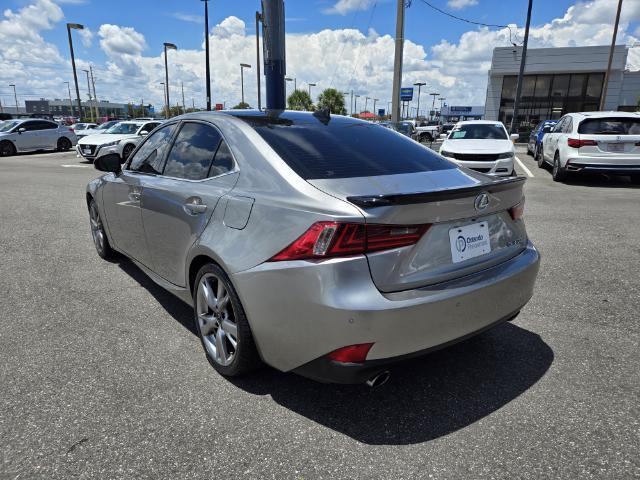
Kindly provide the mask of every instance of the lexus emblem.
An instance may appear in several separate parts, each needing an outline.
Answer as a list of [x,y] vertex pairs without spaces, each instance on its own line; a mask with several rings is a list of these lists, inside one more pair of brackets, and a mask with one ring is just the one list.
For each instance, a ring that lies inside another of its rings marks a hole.
[[485,210],[488,206],[490,201],[487,193],[480,193],[476,198],[474,202],[474,206],[477,211],[481,211]]

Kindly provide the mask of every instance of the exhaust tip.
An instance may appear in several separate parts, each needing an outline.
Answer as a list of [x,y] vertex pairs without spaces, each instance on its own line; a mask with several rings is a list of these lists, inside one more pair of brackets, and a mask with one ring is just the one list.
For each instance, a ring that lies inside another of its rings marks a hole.
[[366,385],[372,388],[376,388],[381,386],[385,384],[390,378],[390,371],[384,371],[376,374],[371,377],[366,381]]

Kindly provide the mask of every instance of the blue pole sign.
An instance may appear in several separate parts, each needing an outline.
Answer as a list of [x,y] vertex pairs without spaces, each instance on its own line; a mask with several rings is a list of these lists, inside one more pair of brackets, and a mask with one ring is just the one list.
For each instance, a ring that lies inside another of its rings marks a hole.
[[412,101],[413,99],[413,87],[404,87],[400,89],[400,97],[401,101]]
[[378,109],[378,116],[381,117],[385,116],[385,109]]

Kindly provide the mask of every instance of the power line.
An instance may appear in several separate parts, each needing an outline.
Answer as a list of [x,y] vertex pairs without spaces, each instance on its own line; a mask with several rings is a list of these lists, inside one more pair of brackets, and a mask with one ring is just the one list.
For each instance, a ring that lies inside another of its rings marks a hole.
[[489,27],[504,28],[510,28],[509,25],[488,24],[486,23],[476,21],[463,18],[441,9],[426,0],[419,0],[423,3],[442,14],[463,22],[471,24]]
[[[342,59],[346,45],[346,42],[344,42],[337,60],[335,68],[331,78],[330,85],[328,86],[332,87],[335,76],[339,67],[339,64]],[[352,29],[354,25],[358,15],[359,11],[357,10],[356,10],[353,15],[349,29]]]
[[[358,65],[360,56],[362,51],[362,47],[358,49],[358,53],[356,57],[352,71],[350,81],[348,86],[348,90],[350,90],[352,86],[354,78],[355,71]],[[377,1],[373,4],[369,18],[366,30],[366,34],[368,34],[373,18],[377,5]]]

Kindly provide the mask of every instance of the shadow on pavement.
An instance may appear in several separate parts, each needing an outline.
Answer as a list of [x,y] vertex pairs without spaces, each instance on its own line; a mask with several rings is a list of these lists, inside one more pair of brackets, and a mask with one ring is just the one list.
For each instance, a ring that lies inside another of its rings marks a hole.
[[[512,323],[505,323],[471,339],[437,352],[391,366],[391,381],[375,390],[362,385],[322,384],[291,373],[283,373],[271,368],[264,368],[249,376],[228,380],[242,390],[255,395],[269,395],[280,405],[319,424],[367,444],[384,444],[401,445],[419,443],[438,438],[470,425],[504,406],[525,392],[543,376],[553,362],[554,352],[539,336]],[[174,319],[196,336],[192,309],[155,283],[128,259],[123,258],[117,263],[121,269],[149,291]]]
[[[569,186],[601,187],[608,188],[617,188],[640,189],[640,184],[634,184],[632,180],[629,176],[621,175],[610,175],[599,173],[587,173],[575,174],[569,174],[569,176],[562,184]],[[546,174],[551,178],[551,167],[547,163],[542,167],[536,171]]]

